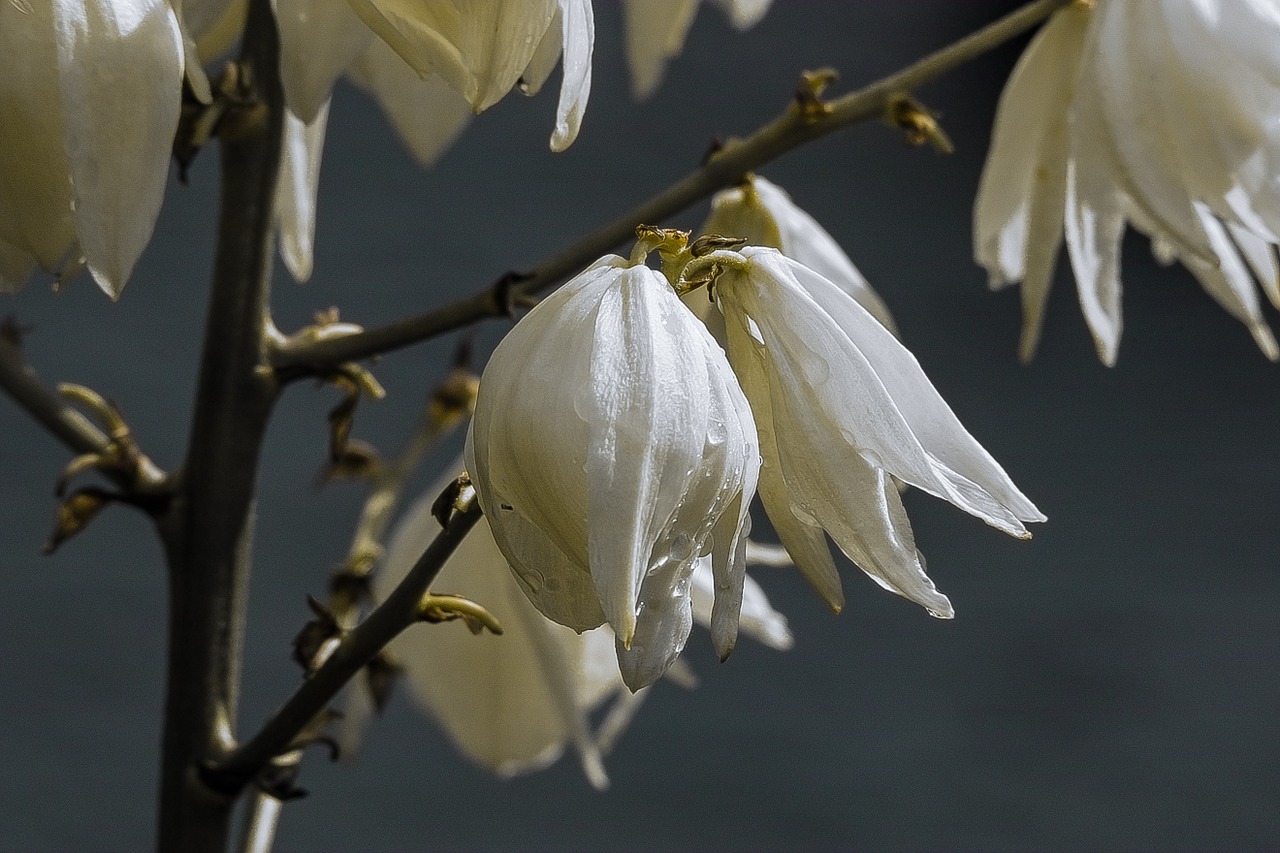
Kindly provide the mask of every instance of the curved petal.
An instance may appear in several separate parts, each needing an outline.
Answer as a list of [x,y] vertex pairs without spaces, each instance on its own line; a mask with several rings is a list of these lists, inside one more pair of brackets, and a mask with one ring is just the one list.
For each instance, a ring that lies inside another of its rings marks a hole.
[[53,0],[55,26],[59,41],[58,64],[71,177],[74,188],[76,231],[89,269],[103,290],[116,299],[150,237],[163,199],[173,138],[179,117],[183,71],[183,41],[175,15],[166,0]]
[[[730,274],[729,287],[717,286],[727,312],[753,319],[761,332],[776,426],[784,408],[833,437],[840,437],[876,468],[882,468],[1011,534],[1026,536],[1022,521],[1037,521],[1043,518],[997,464],[965,430],[923,374],[913,356],[849,296],[812,271],[770,249],[749,247],[741,253],[748,259],[747,272]],[[785,457],[790,436],[780,446]]]
[[1028,362],[1036,349],[1062,237],[1068,152],[1068,120],[1088,19],[1088,10],[1077,4],[1060,12],[1036,35],[1020,59],[1002,93],[974,209],[974,249],[976,262],[987,270],[993,289],[1021,280],[1023,311],[1020,357]]
[[319,172],[327,122],[328,106],[326,102],[309,125],[302,122],[290,111],[286,110],[280,169],[277,183],[275,207],[280,251],[286,266],[296,281],[305,283],[310,277],[313,269],[314,241]]
[[[580,635],[546,620],[534,609],[514,581],[483,519],[446,564],[432,587],[455,591],[483,604],[504,626],[503,636],[474,635],[460,624],[420,626],[403,633],[391,646],[415,698],[437,720],[464,754],[503,777],[540,769],[558,757],[566,741],[575,744],[590,782],[599,789],[608,786],[599,750],[585,714],[617,692],[621,683],[610,645],[597,643],[591,634]],[[383,601],[407,573],[430,542],[437,527],[430,508],[438,489],[433,489],[407,512],[391,537],[384,566],[375,577],[374,598]]]
[[550,141],[551,150],[558,152],[565,150],[577,137],[590,93],[594,36],[594,19],[590,0],[562,0],[560,13],[563,29],[563,76],[557,112],[556,125]]
[[680,52],[697,11],[699,0],[623,0],[625,23],[627,56],[630,69],[633,95],[640,101],[651,97],[659,85],[666,62]]
[[[762,476],[762,496],[769,496],[766,507],[778,530],[790,550],[791,540],[782,531],[805,531],[808,524],[824,527],[849,558],[882,586],[919,603],[935,615],[951,616],[951,605],[926,576],[915,547],[910,526],[890,478],[863,458],[854,445],[840,442],[841,429],[827,420],[824,412],[808,409],[806,401],[792,399],[787,389],[794,380],[775,372],[776,362],[768,336],[763,344],[752,335],[746,323],[748,314],[735,311],[723,283],[720,288],[728,305],[729,354],[734,367],[744,378],[744,387],[757,410],[758,425],[762,434],[773,433],[781,438],[772,448],[778,455],[775,461],[766,457],[765,472],[774,464],[784,480],[788,507],[776,507],[777,493],[764,490],[770,476]],[[801,568],[804,560],[823,564],[817,544],[806,534],[802,551],[790,551]],[[770,412],[768,427],[763,424],[762,408]],[[761,448],[768,453],[771,447],[766,439]],[[760,384],[766,383],[767,399]]]
[[333,0],[272,0],[280,35],[280,61],[282,82],[289,108],[305,124],[311,124],[328,102],[334,83],[377,39],[346,3]]
[[18,256],[30,257],[47,271],[57,272],[76,246],[71,189],[65,143],[66,130],[57,75],[58,52],[52,6],[47,2],[31,4],[26,10],[10,2],[0,3],[0,151],[6,152],[0,159],[0,242],[9,246],[6,277],[11,283],[17,278]]
[[[782,651],[790,649],[795,641],[788,627],[786,617],[772,607],[763,589],[750,576],[746,576],[741,601],[740,627],[744,633],[766,646]],[[697,563],[692,579],[691,596],[694,620],[704,626],[710,626],[717,588],[709,565],[704,559]]]
[[753,175],[740,187],[718,193],[713,199],[711,214],[700,230],[701,234],[718,234],[744,238],[751,245],[772,247],[819,273],[845,291],[896,335],[897,331],[888,308],[836,241],[814,218],[797,206],[781,187],[757,175]]
[[440,0],[428,4],[412,0],[348,0],[360,18],[422,76],[434,70],[464,95],[477,113],[495,104],[511,89],[528,66],[556,12],[557,0]]
[[469,123],[473,114],[465,99],[440,77],[433,74],[422,79],[398,57],[385,42],[375,39],[366,52],[351,65],[349,72],[351,81],[375,97],[405,145],[420,165],[429,166],[454,143]]

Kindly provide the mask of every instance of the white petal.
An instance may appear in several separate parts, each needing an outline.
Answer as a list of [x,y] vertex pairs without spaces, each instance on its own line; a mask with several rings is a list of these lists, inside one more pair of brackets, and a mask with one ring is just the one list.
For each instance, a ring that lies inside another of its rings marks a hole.
[[184,19],[184,0],[169,0],[177,19],[182,38],[184,50],[184,67],[187,80],[196,98],[202,103],[207,104],[212,101],[210,82],[201,64],[196,40]]
[[627,56],[631,72],[632,89],[635,97],[640,100],[650,97],[656,90],[660,82],[666,61],[680,52],[697,11],[698,0],[622,0],[625,19]]
[[562,0],[561,12],[563,31],[563,77],[557,113],[556,126],[549,145],[554,152],[563,151],[576,139],[586,107],[591,86],[592,57],[594,42],[594,19],[590,0]]
[[1228,225],[1229,232],[1245,258],[1273,307],[1280,308],[1280,266],[1277,262],[1275,246],[1245,229],[1232,225]]
[[[484,605],[504,626],[503,636],[473,635],[460,624],[417,626],[402,634],[391,647],[417,700],[439,721],[461,752],[504,777],[542,768],[559,756],[566,741],[575,744],[590,782],[597,787],[608,786],[598,747],[590,732],[586,714],[622,687],[609,643],[598,643],[592,633],[580,635],[547,621],[532,607],[513,580],[483,519],[447,563],[432,588],[462,594]],[[384,565],[375,577],[374,598],[385,599],[424,551],[439,528],[429,509],[439,489],[432,489],[408,511],[392,536]]]
[[[478,491],[479,500],[491,528],[491,533],[524,593],[537,609],[549,619],[578,631],[590,630],[606,622],[593,582],[584,560],[567,556],[543,530],[520,513],[495,483],[492,488]],[[484,443],[474,441],[475,424],[467,435],[466,464],[468,471],[481,471],[489,467]]]
[[1191,258],[1186,263],[1209,294],[1229,313],[1248,327],[1260,349],[1272,361],[1280,360],[1280,348],[1262,315],[1255,285],[1249,270],[1227,233],[1226,229],[1206,207],[1198,206],[1204,226],[1221,266],[1215,268]]
[[[687,589],[694,562],[713,548],[710,538],[717,529],[718,549],[736,548],[733,524],[745,516],[733,501],[754,485],[759,449],[744,401],[722,352],[657,271],[612,257],[603,259],[539,305],[498,346],[483,376],[469,446],[469,466],[500,546],[517,569],[525,558],[507,548],[531,538],[530,527],[559,552],[576,589],[582,569],[589,569],[601,608],[620,639],[620,664],[628,686],[637,690],[661,675],[682,649],[691,624]],[[732,520],[718,528],[719,518],[729,511]]]
[[362,23],[347,3],[333,0],[272,0],[279,29],[281,56],[280,60],[282,80],[288,106],[304,124],[311,124],[329,99],[334,84],[347,68],[377,40],[373,33]]
[[327,122],[328,103],[324,103],[310,125],[305,124],[287,109],[282,144],[282,155],[277,185],[275,206],[281,254],[289,271],[297,282],[305,282],[310,278],[313,267],[313,254],[319,172]]
[[433,74],[422,79],[410,68],[381,40],[375,40],[364,54],[349,67],[351,80],[376,98],[406,146],[421,165],[429,166],[453,144],[468,124],[473,114],[465,99],[440,77]]
[[897,331],[888,308],[836,241],[814,218],[797,206],[782,188],[757,175],[749,179],[749,184],[717,194],[712,203],[712,212],[700,233],[742,237],[749,244],[779,249],[785,255],[818,272],[846,292],[896,335]]
[[767,12],[772,0],[716,0],[716,5],[720,6],[732,25],[737,29],[742,30],[752,27],[762,19]]
[[[740,627],[743,632],[757,641],[774,649],[785,651],[793,645],[794,639],[788,627],[785,616],[773,608],[760,585],[748,575],[745,580],[741,601],[741,612]],[[708,563],[704,560],[698,563],[692,578],[691,597],[695,622],[708,627],[712,621],[713,602],[717,594],[715,581]]]
[[843,609],[845,601],[840,578],[831,556],[823,530],[808,515],[804,521],[793,512],[793,505],[781,467],[770,397],[770,383],[764,372],[763,361],[754,353],[755,339],[742,341],[731,354],[732,363],[752,407],[759,437],[762,461],[759,477],[759,491],[762,503],[781,541],[797,567],[821,598],[837,613]]
[[1107,174],[1105,140],[1102,136],[1101,123],[1090,99],[1080,98],[1077,102],[1076,122],[1073,126],[1073,159],[1068,168],[1065,234],[1082,310],[1094,338],[1100,360],[1109,366],[1115,365],[1122,327],[1119,268],[1120,260],[1120,242],[1126,224],[1118,192]]
[[117,298],[137,259],[148,242],[163,199],[172,144],[180,110],[184,44],[174,13],[165,0],[53,0],[55,23],[59,41],[58,63],[67,133],[67,147],[75,198],[75,221],[81,247],[94,278],[109,295]]
[[29,267],[29,262],[15,260],[20,254],[34,258],[46,271],[57,272],[74,248],[75,238],[69,170],[65,146],[65,128],[57,70],[57,46],[52,8],[47,1],[26,7],[0,1],[0,151],[6,152],[0,159],[0,242],[9,245],[6,279],[15,280],[19,266]]
[[477,112],[487,109],[501,99],[514,85],[529,64],[557,9],[556,0],[444,0],[428,4],[413,0],[350,0],[351,5],[364,22],[422,75],[435,71],[463,94]]
[[[937,591],[924,573],[907,520],[896,491],[886,474],[872,467],[851,444],[840,445],[839,431],[824,423],[819,412],[794,412],[791,406],[801,402],[788,400],[784,383],[762,375],[774,361],[735,314],[728,324],[730,357],[756,410],[761,436],[772,433],[781,437],[778,442],[761,441],[766,463],[762,471],[761,492],[776,529],[802,570],[808,562],[816,566],[819,582],[840,592],[823,540],[809,532],[821,524],[856,565],[883,586],[920,604],[936,615],[949,616],[952,612],[948,599]],[[771,468],[779,472],[786,485],[780,489],[771,482]],[[777,507],[778,499],[789,499],[789,506]],[[793,540],[802,547],[792,551]]]
[[[1027,535],[1021,521],[1035,521],[1043,518],[984,449],[969,435],[925,377],[914,357],[854,300],[814,272],[770,249],[749,247],[742,252],[750,261],[747,274],[734,274],[722,298],[727,310],[756,321],[763,336],[775,425],[781,417],[805,417],[832,438],[841,438],[872,464],[946,500],[1012,535]],[[791,437],[779,432],[779,446],[785,456]]]

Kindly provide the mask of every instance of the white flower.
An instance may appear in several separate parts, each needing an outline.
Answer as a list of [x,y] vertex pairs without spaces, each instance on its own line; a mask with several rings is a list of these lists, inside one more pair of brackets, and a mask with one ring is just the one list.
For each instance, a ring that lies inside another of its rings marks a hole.
[[[602,762],[647,693],[626,690],[616,661],[613,632],[606,626],[578,634],[543,617],[522,593],[495,542],[486,520],[481,519],[442,570],[432,587],[469,598],[485,606],[502,624],[503,636],[474,635],[461,624],[420,626],[403,633],[390,646],[415,701],[438,722],[465,756],[503,777],[538,770],[559,758],[566,745],[572,745],[592,786],[603,789],[608,783]],[[374,600],[384,600],[409,571],[440,527],[431,513],[431,503],[445,484],[441,482],[409,509],[391,536],[385,561],[375,577]],[[771,607],[761,588],[748,577],[745,582],[742,621],[743,632],[774,648],[788,649],[792,641],[785,618]],[[714,583],[705,558],[694,573],[691,591],[694,618],[705,626],[710,625]],[[344,720],[344,726],[362,727],[365,714],[359,704]],[[604,707],[603,720],[593,727],[588,715]]]
[[[772,247],[820,274],[849,294],[891,331],[897,332],[888,308],[832,236],[807,213],[798,207],[781,187],[757,175],[750,175],[740,186],[720,192],[713,199],[710,214],[699,233],[743,238],[750,245]],[[694,293],[686,300],[701,317],[711,303],[704,293]]]
[[185,50],[177,16],[165,0],[8,0],[0,3],[0,213],[0,291],[17,290],[37,266],[62,278],[87,266],[100,288],[117,298],[149,239],[163,199],[173,139],[179,117]]
[[563,78],[555,130],[551,138],[551,149],[561,152],[576,138],[590,91],[591,59],[594,43],[594,19],[590,0],[349,0],[360,19],[422,77],[436,73],[461,94],[478,114],[496,103],[522,80],[525,92],[536,93],[561,57]]
[[[700,0],[624,0],[627,55],[631,71],[632,89],[637,99],[649,98],[659,85],[666,62],[680,53],[697,11]],[[737,30],[744,30],[758,22],[768,10],[771,0],[715,0]]]
[[723,264],[713,292],[726,320],[728,358],[754,411],[763,459],[759,485],[764,507],[795,563],[836,610],[844,604],[840,583],[823,535],[824,529],[852,561],[886,588],[919,603],[938,616],[952,616],[951,604],[928,580],[892,476],[946,500],[1006,532],[1026,537],[1024,522],[1045,519],[992,458],[964,428],[928,380],[914,358],[890,332],[845,291],[812,270],[770,248],[747,247],[740,254],[717,252],[703,260]]
[[1127,222],[1151,237],[1159,260],[1184,262],[1212,297],[1247,326],[1268,358],[1280,358],[1280,349],[1261,314],[1254,276],[1274,303],[1280,306],[1280,273],[1274,250],[1280,228],[1280,57],[1280,5],[1273,0],[1207,0],[1174,2],[1099,0],[1093,10],[1078,3],[1058,13],[1031,42],[1003,93],[975,211],[975,255],[996,287],[1022,280],[1024,315],[1021,355],[1026,360],[1035,350],[1063,229],[1084,312],[1103,362],[1114,364],[1121,334],[1120,241]]
[[760,455],[749,408],[720,348],[658,272],[612,255],[596,263],[533,309],[498,345],[483,375],[467,444],[467,465],[498,544],[533,603],[549,618],[580,631],[608,622],[618,636],[618,657],[626,683],[636,690],[660,676],[682,650],[691,626],[690,582],[697,560],[710,552],[717,586],[712,635],[718,652],[727,656],[736,636],[743,581],[747,506],[754,491]]

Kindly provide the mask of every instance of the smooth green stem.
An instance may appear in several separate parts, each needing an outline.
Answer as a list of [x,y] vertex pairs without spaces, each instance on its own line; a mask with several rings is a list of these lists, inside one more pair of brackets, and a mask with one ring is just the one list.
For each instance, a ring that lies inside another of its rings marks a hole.
[[281,366],[316,368],[367,358],[409,346],[488,318],[506,316],[513,297],[539,293],[557,284],[616,247],[634,239],[637,224],[658,224],[718,191],[740,182],[747,173],[806,143],[846,127],[885,116],[895,99],[1027,31],[1075,0],[1036,0],[966,37],[877,82],[828,103],[821,114],[808,113],[793,104],[781,115],[744,139],[733,142],[698,169],[639,206],[627,212],[543,262],[515,286],[506,280],[431,311],[345,337],[290,345],[273,353],[273,362]]
[[278,36],[269,0],[251,0],[240,59],[255,98],[221,135],[222,187],[217,251],[193,421],[182,486],[170,512],[161,521],[171,576],[168,675],[160,791],[158,846],[162,851],[225,852],[234,798],[204,786],[197,769],[232,748],[249,570],[254,498],[261,441],[279,388],[267,359],[268,303],[274,199],[283,125],[283,99],[278,70]]

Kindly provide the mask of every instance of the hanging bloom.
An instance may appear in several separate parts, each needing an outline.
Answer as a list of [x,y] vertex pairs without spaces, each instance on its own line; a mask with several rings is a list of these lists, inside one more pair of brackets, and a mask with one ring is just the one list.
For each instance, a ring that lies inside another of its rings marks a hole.
[[[591,55],[595,42],[595,23],[589,0],[435,0],[425,3],[415,0],[349,0],[349,6],[330,0],[275,0],[276,16],[280,21],[284,83],[290,106],[307,123],[328,97],[335,80],[369,49],[375,32],[422,80],[436,75],[460,94],[477,113],[490,108],[520,82],[523,92],[536,93],[560,59],[564,73],[551,147],[562,152],[576,139],[591,89]],[[398,131],[404,132],[402,119],[396,119]]]
[[936,616],[951,617],[952,606],[927,577],[892,476],[942,498],[1013,536],[1027,537],[1023,522],[1045,519],[962,425],[928,380],[913,357],[884,326],[846,292],[816,272],[770,248],[747,247],[739,253],[719,251],[700,261],[721,267],[713,292],[726,321],[728,358],[754,411],[763,461],[759,483],[763,504],[789,554],[813,585],[836,610],[844,604],[840,582],[823,535],[824,529],[855,564],[886,588],[919,603]]
[[[627,56],[630,66],[633,93],[638,100],[648,98],[655,92],[661,80],[666,62],[680,53],[697,11],[700,0],[624,0]],[[727,16],[735,29],[744,30],[756,24],[768,10],[771,0],[714,0]]]
[[151,235],[162,202],[173,138],[179,117],[184,66],[182,34],[173,8],[164,0],[11,0],[0,4],[0,164],[0,291],[17,290],[37,266],[63,279],[87,266],[100,288],[117,298]]
[[727,655],[735,640],[742,593],[747,507],[755,488],[759,457],[750,411],[717,343],[681,303],[662,275],[641,264],[608,255],[535,307],[499,344],[484,372],[467,445],[467,465],[496,539],[527,595],[547,617],[581,632],[607,621],[618,636],[618,657],[625,681],[634,690],[653,682],[681,652],[691,626],[690,582],[697,560],[711,554],[717,590],[711,635],[720,655]]
[[[603,789],[609,783],[602,762],[648,692],[626,690],[616,661],[614,635],[606,625],[580,634],[548,620],[534,608],[516,582],[484,518],[460,545],[433,585],[482,603],[503,625],[503,636],[474,635],[459,623],[416,627],[400,635],[390,648],[417,703],[437,721],[465,756],[503,777],[539,770],[559,758],[567,744],[572,745],[592,786]],[[439,528],[430,507],[445,484],[440,483],[409,509],[391,536],[385,561],[375,577],[374,600],[383,601],[407,574]],[[773,648],[788,649],[792,642],[785,618],[771,607],[761,588],[748,577],[744,589],[742,630]],[[714,582],[705,558],[694,572],[691,590],[694,618],[705,626],[710,625]],[[362,727],[364,714],[358,708],[345,722]],[[604,708],[600,725],[593,725],[588,715]]]
[[1037,344],[1056,257],[1064,232],[1083,310],[1103,362],[1114,364],[1121,334],[1120,242],[1127,222],[1149,236],[1159,261],[1182,261],[1217,302],[1246,325],[1267,357],[1280,359],[1280,349],[1262,317],[1254,277],[1274,304],[1280,307],[1280,271],[1274,251],[1280,227],[1280,144],[1273,118],[1280,110],[1280,6],[1273,1],[1125,2],[1098,0],[1093,4],[1076,3],[1060,12],[1039,32],[1017,65],[1002,96],[990,152],[975,207],[975,255],[996,288],[1021,280],[1024,310],[1021,356],[1029,360]]
[[[897,334],[894,322],[887,307],[836,241],[813,217],[798,207],[781,187],[757,175],[749,175],[740,186],[719,192],[712,200],[711,212],[699,232],[743,238],[749,245],[772,247],[820,274],[849,294],[891,331]],[[696,293],[686,300],[700,315],[709,314],[710,302],[702,293]]]

